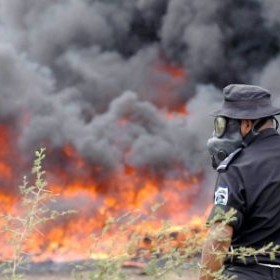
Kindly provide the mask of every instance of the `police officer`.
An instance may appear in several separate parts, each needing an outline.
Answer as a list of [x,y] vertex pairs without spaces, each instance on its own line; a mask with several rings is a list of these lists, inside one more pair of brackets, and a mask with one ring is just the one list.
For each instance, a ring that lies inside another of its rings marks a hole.
[[[214,204],[208,221],[213,219],[221,210],[226,212],[233,208],[234,218],[231,222],[224,224],[219,219],[212,225],[203,249],[201,261],[202,268],[199,280],[205,280],[216,279],[213,275],[204,275],[206,270],[211,273],[219,270],[225,265],[223,274],[229,276],[235,275],[239,279],[245,280],[250,279],[260,280],[265,279],[280,279],[280,253],[273,258],[267,253],[246,257],[245,261],[235,257],[229,257],[229,248],[250,247],[256,249],[262,248],[271,242],[275,245],[280,245],[280,137],[277,131],[278,123],[274,116],[280,115],[280,108],[276,108],[271,105],[271,95],[268,90],[257,86],[232,84],[223,89],[224,101],[221,109],[213,113],[215,130],[212,137],[207,144],[212,160],[213,167],[217,170],[218,174],[215,190]],[[217,235],[211,235],[218,227],[220,227]],[[217,255],[215,251],[224,253],[222,258]]]

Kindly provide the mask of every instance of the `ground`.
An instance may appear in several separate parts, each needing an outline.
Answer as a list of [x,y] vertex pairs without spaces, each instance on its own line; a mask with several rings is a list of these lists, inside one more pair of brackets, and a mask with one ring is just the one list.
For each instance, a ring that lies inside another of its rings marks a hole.
[[[24,275],[24,280],[67,280],[65,279],[74,280],[100,280],[95,278],[97,273],[105,269],[112,272],[113,275],[116,275],[118,267],[106,262],[102,262],[101,265],[94,260],[85,260],[69,262],[54,262],[51,260],[37,263],[34,262],[26,263],[16,273]],[[141,261],[137,259],[137,261],[132,260],[123,264],[121,272],[126,276],[125,280],[152,280],[156,277],[150,277],[145,273],[145,269],[152,269],[154,276],[155,272],[154,269],[160,273],[164,273],[165,280],[178,280],[182,279],[187,280],[194,280],[198,278],[197,274],[198,274],[196,262],[186,264],[182,269],[182,275],[181,277],[172,272],[167,275],[168,263],[156,263],[149,267],[147,267],[147,263],[143,260]],[[0,280],[7,280],[12,278],[7,275],[3,275],[5,268],[2,263],[2,273],[0,272]],[[95,277],[93,277],[93,272],[95,268]],[[108,280],[113,280],[112,277],[108,277]],[[173,264],[170,269],[174,270]]]
[[[26,275],[24,279],[27,280],[70,280],[74,279],[71,275],[71,273],[51,273],[50,272],[41,274]],[[139,269],[125,269],[125,271],[128,276],[128,280],[149,280],[153,278],[146,276],[148,275],[143,275]],[[195,271],[185,271],[184,276],[180,277],[172,273],[167,275],[166,279],[171,280],[183,280],[181,279],[188,280],[196,280],[197,278],[197,272]],[[4,277],[0,277],[1,280],[8,279]],[[86,274],[84,278],[82,278],[83,280],[87,280]]]

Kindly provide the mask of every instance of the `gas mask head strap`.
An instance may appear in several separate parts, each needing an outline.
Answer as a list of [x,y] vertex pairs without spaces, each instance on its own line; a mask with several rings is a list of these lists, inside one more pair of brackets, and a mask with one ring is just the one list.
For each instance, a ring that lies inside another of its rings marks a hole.
[[275,128],[277,131],[279,127],[279,123],[278,120],[274,117],[273,116],[273,120],[275,123]]
[[[271,119],[271,117],[267,118],[263,118],[259,119],[255,122],[253,126],[249,132],[245,137],[242,143],[242,146],[245,147],[249,145],[256,137],[259,133],[259,131],[258,131],[264,124],[268,119]],[[276,122],[276,129],[277,129],[279,125],[278,121],[274,118]]]

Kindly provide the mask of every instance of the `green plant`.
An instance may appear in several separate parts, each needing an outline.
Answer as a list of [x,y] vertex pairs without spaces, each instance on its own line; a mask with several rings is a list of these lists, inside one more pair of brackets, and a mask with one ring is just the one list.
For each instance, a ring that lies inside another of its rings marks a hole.
[[[174,233],[174,227],[170,221],[162,221],[162,226],[156,231],[145,235],[143,230],[146,224],[149,219],[157,219],[156,212],[159,206],[151,206],[151,212],[145,216],[137,211],[124,214],[123,216],[108,219],[100,233],[93,236],[93,244],[92,251],[95,252],[102,250],[106,257],[92,262],[92,266],[90,272],[73,272],[74,279],[103,280],[118,280],[131,279],[124,269],[125,266],[136,265],[142,268],[142,274],[151,279],[169,279],[170,275],[175,275],[179,277],[184,275],[186,267],[190,270],[197,270],[197,256],[201,250],[202,232],[195,232],[190,228],[183,228],[177,229]],[[185,239],[180,244],[180,249],[172,244],[176,241],[175,235],[180,233]],[[147,239],[146,244],[142,244],[143,239]]]
[[[256,264],[258,261],[258,257],[262,256],[269,255],[270,259],[274,260],[276,256],[280,254],[280,245],[275,245],[272,242],[260,248],[244,247],[234,248],[230,247],[227,253],[225,250],[219,250],[218,248],[212,247],[210,254],[217,259],[225,260],[225,257],[229,258],[236,259],[246,264],[247,258],[250,257],[250,259],[255,258]],[[232,209],[226,212],[220,208],[216,208],[216,212],[214,218],[209,222],[209,226],[215,225],[214,230],[211,230],[208,236],[209,240],[213,239],[222,243],[229,241],[223,235],[225,225],[229,224],[236,220],[236,210]],[[211,279],[222,280],[230,280],[237,278],[234,276],[227,276],[223,274],[224,268],[223,266],[219,271],[213,272],[204,267],[200,267],[202,274],[207,275],[211,277]]]
[[[162,228],[151,238],[151,244],[147,249],[143,249],[138,256],[138,260],[145,260],[143,267],[143,273],[149,277],[148,279],[159,280],[170,279],[170,275],[184,279],[186,269],[191,270],[198,270],[199,264],[199,258],[204,240],[206,227],[199,232],[195,232],[190,228],[181,228],[180,231],[185,237],[184,242],[178,247],[172,245],[171,233],[173,229],[171,222],[163,222]],[[102,280],[118,280],[131,279],[124,272],[123,265],[134,257],[137,250],[137,246],[143,235],[135,233],[130,239],[124,247],[122,254],[107,254],[107,258],[93,262],[92,270],[87,274],[86,278],[77,278],[75,279]],[[124,219],[124,216],[117,218],[110,218],[104,227],[100,236],[95,236],[95,243],[102,244],[102,237],[112,229],[118,233],[112,237],[110,245],[106,248],[108,252],[114,252],[115,246],[124,235],[128,236],[128,230],[135,221],[139,221],[139,216],[133,218],[133,214],[129,219]],[[245,261],[247,256],[258,256],[264,254],[269,254],[272,260],[279,251],[279,246],[269,244],[259,249],[247,248],[230,249],[226,256],[233,256]],[[221,236],[220,232],[225,225],[235,220],[235,211],[231,210],[227,212],[218,211],[210,224],[214,224],[218,221],[220,222],[211,233],[210,238],[216,238],[216,235]],[[235,276],[227,276],[223,274],[224,266],[218,271],[212,272],[207,270],[206,268],[200,267],[204,274],[211,276],[214,280],[234,280]],[[225,252],[213,247],[213,255],[223,258],[225,257]]]
[[31,236],[35,233],[41,234],[40,230],[40,226],[51,220],[53,220],[60,216],[72,213],[72,211],[68,211],[62,212],[54,211],[48,208],[47,204],[51,201],[53,202],[56,195],[47,188],[48,184],[45,178],[45,171],[43,170],[42,163],[46,156],[44,147],[35,152],[35,158],[32,169],[33,183],[28,183],[26,176],[23,179],[23,184],[19,187],[21,196],[20,199],[18,215],[4,214],[1,218],[5,221],[5,225],[1,231],[3,233],[9,236],[9,244],[11,247],[12,255],[10,260],[6,264],[5,271],[10,279],[14,280],[23,279],[25,276],[18,271],[23,268],[24,263],[30,258],[30,252],[26,252],[25,247],[27,241],[30,241]]

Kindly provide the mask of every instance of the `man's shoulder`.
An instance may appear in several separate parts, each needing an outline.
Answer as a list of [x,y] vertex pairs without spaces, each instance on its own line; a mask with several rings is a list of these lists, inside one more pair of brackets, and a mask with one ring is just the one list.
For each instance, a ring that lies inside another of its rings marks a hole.
[[233,152],[226,158],[223,160],[217,168],[217,170],[219,173],[224,172],[228,169],[229,165],[240,155],[243,149],[242,147],[241,147],[237,149]]
[[264,137],[261,137],[249,145],[245,147],[241,147],[237,149],[233,152],[224,160],[220,164],[217,169],[217,172],[221,173],[226,172],[228,169],[233,170],[243,169],[242,170],[252,169],[253,166],[261,165],[265,162],[268,165],[275,160],[280,161],[280,138],[278,133],[271,134]]

